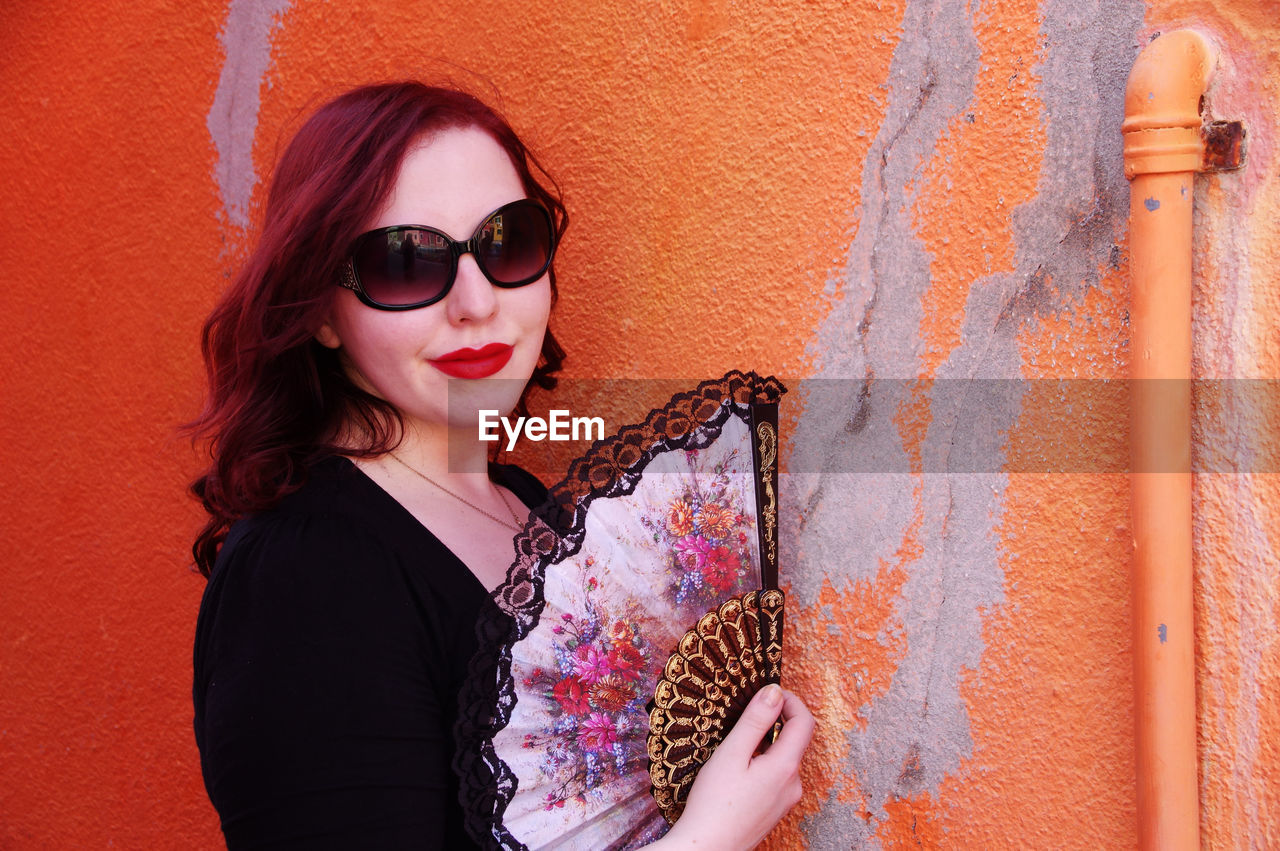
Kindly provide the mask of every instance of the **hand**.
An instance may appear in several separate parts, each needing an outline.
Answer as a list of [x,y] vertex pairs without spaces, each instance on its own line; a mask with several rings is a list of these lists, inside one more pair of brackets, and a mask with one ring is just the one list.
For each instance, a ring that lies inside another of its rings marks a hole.
[[[772,684],[755,695],[740,718],[696,776],[683,813],[669,833],[651,847],[737,851],[755,846],[802,797],[799,764],[814,730],[814,718],[797,696]],[[762,754],[755,751],[780,714],[785,723],[778,739]]]

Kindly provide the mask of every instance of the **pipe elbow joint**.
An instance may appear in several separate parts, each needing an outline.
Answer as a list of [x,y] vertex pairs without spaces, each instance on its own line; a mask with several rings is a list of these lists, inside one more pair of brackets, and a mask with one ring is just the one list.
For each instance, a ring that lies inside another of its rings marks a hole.
[[1217,51],[1207,38],[1194,30],[1179,30],[1159,36],[1142,50],[1129,75],[1125,97],[1125,118],[1122,126],[1125,176],[1130,179],[1142,174],[1201,171],[1204,154],[1204,145],[1201,132],[1201,99],[1207,88],[1217,61]]

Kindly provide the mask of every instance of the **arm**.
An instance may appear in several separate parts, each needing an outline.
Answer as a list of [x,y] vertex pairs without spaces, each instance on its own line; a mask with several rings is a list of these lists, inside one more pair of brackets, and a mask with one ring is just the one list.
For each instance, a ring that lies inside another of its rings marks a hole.
[[[801,798],[800,762],[814,730],[814,718],[797,696],[771,684],[754,696],[739,720],[700,771],[690,792],[684,813],[666,836],[648,847],[662,851],[686,849],[737,851],[755,846]],[[786,722],[778,739],[766,752],[757,754],[756,748],[780,714]]]

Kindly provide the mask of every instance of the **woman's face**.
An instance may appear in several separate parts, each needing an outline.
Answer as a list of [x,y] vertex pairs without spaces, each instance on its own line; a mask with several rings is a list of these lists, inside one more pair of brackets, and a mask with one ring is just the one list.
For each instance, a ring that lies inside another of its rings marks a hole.
[[[477,409],[490,408],[510,412],[538,360],[551,306],[551,290],[548,276],[514,290],[495,287],[482,274],[471,254],[461,256],[454,285],[442,301],[410,311],[383,311],[364,305],[350,289],[339,289],[329,320],[316,335],[324,346],[339,348],[348,373],[357,385],[394,405],[409,424],[477,429]],[[506,204],[526,197],[518,175],[505,151],[484,130],[452,127],[429,136],[408,151],[383,209],[365,226],[366,230],[408,224],[431,226],[458,240],[467,240],[489,213]],[[479,382],[480,377],[509,380]]]

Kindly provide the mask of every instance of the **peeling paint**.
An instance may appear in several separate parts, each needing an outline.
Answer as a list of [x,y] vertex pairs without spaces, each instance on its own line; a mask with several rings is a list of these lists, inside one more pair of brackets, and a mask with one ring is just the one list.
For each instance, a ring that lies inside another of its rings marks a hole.
[[[824,575],[838,590],[873,577],[869,572],[882,562],[893,563],[905,535],[918,528],[923,550],[905,561],[908,573],[896,605],[906,634],[906,655],[896,667],[889,691],[865,707],[866,728],[848,730],[845,770],[855,778],[875,822],[887,818],[891,797],[931,789],[971,751],[967,714],[958,692],[960,667],[976,665],[981,649],[979,610],[1001,598],[992,536],[984,532],[998,511],[998,477],[843,476],[830,474],[806,479],[796,499],[807,508],[795,537],[804,539],[792,592],[807,601]],[[929,261],[917,237],[909,213],[925,169],[951,120],[968,112],[980,63],[972,17],[959,3],[915,2],[907,6],[891,70],[888,110],[863,166],[861,218],[840,289],[842,297],[811,346],[820,376],[856,378],[916,377],[923,371],[920,352],[921,298],[931,284]],[[845,401],[809,398],[797,429],[793,468],[807,468],[800,456],[812,446],[834,457],[857,452],[870,440],[899,445],[898,454],[916,451],[896,420],[910,401],[867,398],[865,385],[850,381]],[[832,797],[818,814],[806,821],[806,834],[815,835],[828,820],[854,821],[831,811],[849,807]],[[857,558],[835,557],[821,542],[860,554]],[[979,568],[958,582],[961,566]],[[839,408],[856,413],[852,418],[836,415]],[[955,426],[927,421],[926,428]]]
[[225,56],[214,100],[208,114],[206,124],[218,154],[213,170],[221,193],[224,216],[233,227],[242,229],[248,227],[250,203],[257,178],[252,152],[257,129],[261,90],[271,59],[271,38],[292,0],[231,0],[223,29],[219,36]]
[[[1034,197],[1010,214],[1015,241],[1012,272],[958,282],[968,288],[959,335],[951,352],[927,352],[921,301],[937,285],[910,210],[915,206],[936,148],[957,119],[969,124],[980,61],[974,30],[982,11],[945,3],[915,2],[907,7],[891,72],[888,110],[863,166],[860,217],[834,309],[809,346],[820,376],[860,379],[930,375],[951,380],[1013,377],[1023,374],[1017,335],[1029,324],[1078,300],[1112,261],[1126,206],[1118,134],[1106,133],[1122,99],[1124,79],[1143,17],[1142,3],[1046,2],[1040,8],[1043,51],[1036,66],[1045,149]],[[918,537],[918,551],[901,562],[908,573],[896,604],[908,645],[889,690],[863,709],[867,725],[847,731],[846,776],[858,785],[875,822],[891,818],[888,804],[905,796],[931,793],[972,754],[968,710],[958,692],[962,670],[976,669],[983,650],[981,613],[1003,601],[1003,573],[995,535],[1004,510],[1005,475],[850,476],[830,473],[796,478],[793,498],[805,507],[794,531],[799,567],[790,592],[802,601],[812,601],[823,578],[840,591],[871,578],[878,564],[894,563],[904,539]],[[850,380],[845,394],[810,395],[798,426],[791,469],[823,469],[809,451],[836,459],[874,450],[878,457],[918,453],[922,444],[945,453],[950,436],[969,430],[997,434],[1009,432],[1021,413],[1018,399],[984,410],[945,410],[928,397],[916,401],[868,396],[868,384]],[[847,805],[835,795],[805,825],[810,835]],[[921,469],[946,469],[947,457],[913,460]]]

